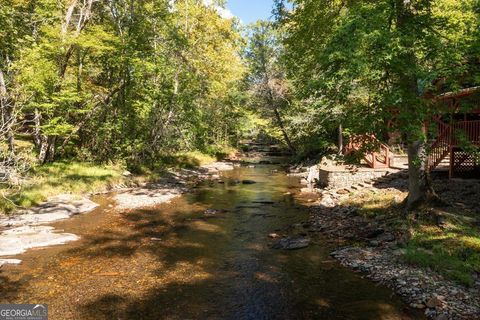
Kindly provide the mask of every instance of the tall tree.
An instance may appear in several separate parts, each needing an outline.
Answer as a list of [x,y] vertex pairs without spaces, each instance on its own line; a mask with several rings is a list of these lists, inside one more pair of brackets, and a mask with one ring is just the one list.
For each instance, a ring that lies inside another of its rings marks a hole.
[[452,90],[465,85],[468,79],[471,84],[478,81],[467,75],[472,73],[472,48],[478,23],[475,12],[476,0],[453,1],[449,0],[435,0],[330,1],[297,0],[295,10],[282,21],[288,33],[285,43],[289,74],[300,97],[308,101],[322,101],[333,108],[341,106],[346,117],[346,126],[349,131],[367,133],[377,133],[385,131],[389,120],[395,120],[396,127],[407,139],[409,154],[410,191],[407,202],[409,208],[425,201],[432,195],[427,183],[425,171],[427,129],[424,124],[436,111],[425,97],[425,92],[435,92],[432,83],[437,79],[448,79],[441,90]]
[[[222,1],[206,2],[195,0],[170,1],[166,0],[110,0],[106,1],[90,0],[0,0],[0,37],[0,99],[3,112],[14,102],[27,124],[37,151],[39,164],[62,157],[73,156],[102,161],[125,160],[129,163],[154,162],[159,156],[192,149],[211,152],[230,144],[239,131],[241,113],[238,84],[243,78],[244,66],[240,56],[242,40],[235,21],[221,17]],[[6,99],[14,91],[17,96],[13,99]]]
[[265,21],[259,21],[251,27],[250,32],[249,42],[246,54],[247,62],[249,67],[248,80],[251,92],[253,106],[259,108],[263,113],[271,116],[281,132],[283,137],[284,141],[293,154],[297,152],[291,140],[281,111],[285,109],[289,106],[288,94],[289,86],[286,77],[285,71],[280,60],[282,53],[282,46],[279,31],[274,28],[272,23]]

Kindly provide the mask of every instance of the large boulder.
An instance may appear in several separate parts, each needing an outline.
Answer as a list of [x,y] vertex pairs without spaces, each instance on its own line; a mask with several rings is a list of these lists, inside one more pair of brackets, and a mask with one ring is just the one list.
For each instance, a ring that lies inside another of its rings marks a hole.
[[310,167],[308,171],[308,175],[307,180],[308,184],[316,184],[319,180],[319,169],[317,165]]
[[338,164],[336,160],[331,158],[332,157],[323,157],[320,162],[320,166],[323,167],[334,167]]

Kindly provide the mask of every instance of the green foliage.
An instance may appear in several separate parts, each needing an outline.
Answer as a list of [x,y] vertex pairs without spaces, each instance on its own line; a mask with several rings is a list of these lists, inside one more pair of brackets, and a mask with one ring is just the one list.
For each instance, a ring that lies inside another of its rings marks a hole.
[[[295,8],[290,14],[283,9],[278,19],[285,33],[284,50],[288,76],[293,86],[300,112],[296,117],[303,127],[298,126],[298,131],[308,135],[321,135],[328,140],[340,122],[348,131],[362,133],[376,133],[380,138],[385,132],[390,119],[409,141],[424,139],[422,124],[437,110],[430,108],[423,96],[428,93],[438,93],[478,84],[478,0],[455,1],[451,0],[398,2],[388,0],[376,1],[333,1],[293,0]],[[320,124],[324,132],[314,132],[309,129],[316,124]],[[308,118],[303,117],[304,110],[311,110]],[[441,86],[432,86],[443,78]],[[282,0],[276,3],[281,8]]]
[[[0,31],[0,49],[6,49],[12,72],[11,90],[17,92],[16,108],[31,120],[35,111],[39,116],[38,134],[52,138],[48,142],[57,146],[57,152],[49,157],[75,156],[100,161],[110,161],[125,159],[133,164],[152,163],[159,157],[180,152],[196,150],[211,152],[212,146],[223,147],[234,144],[241,132],[243,98],[239,84],[243,77],[244,66],[239,54],[243,41],[234,21],[220,17],[214,6],[207,6],[196,0],[177,1],[172,9],[168,0],[93,2],[91,7],[68,1],[41,0],[37,1],[1,0],[0,19],[7,29]],[[12,38],[10,32],[16,32],[18,38]],[[16,16],[30,17],[22,20]],[[29,122],[32,133],[34,124]]]
[[[268,121],[270,127],[276,128],[270,138],[282,140],[289,148],[292,152],[296,152],[289,129],[288,113],[292,110],[290,98],[290,85],[286,76],[286,71],[282,61],[283,51],[283,47],[281,41],[282,30],[275,27],[275,25],[267,21],[259,21],[248,28],[249,40],[244,55],[248,68],[248,72],[245,82],[248,89],[248,104],[251,110],[259,117]],[[262,133],[268,133],[265,129]]]

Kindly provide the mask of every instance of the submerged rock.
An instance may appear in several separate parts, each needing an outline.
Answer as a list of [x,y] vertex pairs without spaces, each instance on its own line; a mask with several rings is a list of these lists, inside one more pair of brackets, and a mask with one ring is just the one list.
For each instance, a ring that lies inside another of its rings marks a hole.
[[311,187],[307,187],[305,188],[301,188],[300,192],[304,194],[318,194],[322,191],[316,188]]
[[253,201],[252,203],[256,204],[271,205],[276,203],[273,201],[264,200],[260,200],[258,201]]
[[204,214],[207,215],[213,215],[222,214],[227,212],[226,210],[210,209],[208,209],[204,211]]
[[138,188],[136,189],[122,192],[115,195],[114,198],[119,209],[134,209],[144,207],[150,207],[164,203],[166,203],[181,195],[180,189],[174,188],[165,189],[147,188]]
[[310,239],[307,238],[303,236],[293,236],[289,237],[286,237],[279,240],[275,242],[272,246],[273,249],[292,250],[300,249],[303,248],[308,247],[310,243]]

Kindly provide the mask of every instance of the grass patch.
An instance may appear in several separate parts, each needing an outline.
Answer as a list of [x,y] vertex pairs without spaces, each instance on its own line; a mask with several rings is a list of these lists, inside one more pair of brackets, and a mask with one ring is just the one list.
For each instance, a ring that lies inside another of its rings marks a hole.
[[[0,188],[0,193],[4,196],[0,198],[0,212],[7,213],[14,211],[17,207],[26,208],[36,205],[44,201],[49,197],[64,193],[80,194],[107,190],[114,185],[119,184],[127,180],[122,174],[124,170],[120,165],[99,165],[87,162],[76,162],[60,161],[54,163],[33,167],[19,190]],[[219,151],[216,155],[209,155],[196,151],[158,157],[151,166],[138,165],[128,169],[139,176],[135,176],[135,181],[151,181],[160,177],[168,169],[192,168],[217,161],[228,154]],[[25,148],[31,148],[28,141],[24,142],[19,139],[20,143],[25,143]]]
[[461,212],[455,212],[453,208],[448,208],[441,212],[426,208],[414,214],[415,219],[407,220],[404,215],[400,204],[406,196],[406,192],[396,191],[383,191],[376,193],[363,191],[351,195],[341,203],[345,206],[353,206],[358,208],[357,214],[368,219],[375,219],[384,218],[389,222],[392,229],[402,233],[410,232],[409,240],[403,244],[405,249],[404,260],[408,263],[433,270],[443,275],[447,278],[468,286],[472,285],[474,281],[473,275],[480,272],[480,228],[474,224],[475,220]]
[[173,157],[176,161],[171,164],[175,164],[177,168],[178,167],[190,167],[190,168],[194,167],[208,164],[214,162],[218,160],[218,158],[214,156],[202,153],[198,151],[192,151],[190,152],[179,153],[171,157]]
[[[29,177],[20,190],[8,194],[9,201],[3,197],[0,201],[0,207],[3,212],[9,212],[15,209],[16,206],[27,208],[46,200],[49,197],[63,193],[83,194],[83,193],[100,191],[123,181],[122,168],[115,166],[103,166],[90,163],[72,162],[56,162],[51,164],[33,168],[29,174]],[[9,190],[2,190],[3,195]]]
[[398,212],[399,206],[402,196],[398,194],[389,192],[374,193],[372,192],[359,192],[352,195],[343,201],[340,205],[354,207],[358,208],[358,214],[366,218],[377,218],[380,216],[395,216]]
[[450,219],[443,223],[444,227],[440,227],[428,224],[428,221],[419,222],[414,229],[412,237],[406,247],[405,261],[414,264],[430,268],[442,274],[451,279],[468,286],[473,284],[473,275],[475,272],[480,273],[480,233],[478,229],[461,222]]
[[206,153],[198,151],[182,152],[170,155],[158,156],[153,163],[136,165],[129,167],[129,170],[137,174],[143,174],[151,176],[157,176],[170,169],[180,169],[187,168],[189,169],[219,161],[238,151],[232,148],[212,148],[212,153]]

